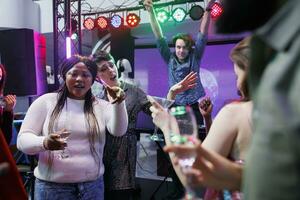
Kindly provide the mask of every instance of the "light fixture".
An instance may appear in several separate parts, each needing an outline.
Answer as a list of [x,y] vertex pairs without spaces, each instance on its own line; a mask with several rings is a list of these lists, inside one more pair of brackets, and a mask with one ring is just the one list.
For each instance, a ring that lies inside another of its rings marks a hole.
[[140,21],[140,17],[134,13],[129,13],[126,18],[126,22],[129,27],[134,27],[138,26]]
[[90,30],[94,29],[95,26],[94,19],[93,19],[89,17],[85,19],[83,23],[83,26],[86,28],[84,29]]
[[163,9],[158,9],[160,10],[156,10],[156,14],[158,22],[163,23],[164,23],[169,20],[170,16],[168,12],[167,11]]
[[70,58],[72,53],[71,46],[71,38],[70,37],[66,37],[66,58]]
[[99,29],[103,30],[107,29],[109,25],[109,21],[106,17],[102,16],[98,17],[96,20],[96,24]]
[[220,3],[216,2],[215,2],[211,8],[211,15],[213,19],[214,17],[214,19],[219,17],[223,12],[223,8]]
[[70,38],[73,40],[76,40],[78,37],[77,33],[73,33]]
[[200,20],[202,17],[204,13],[204,10],[201,6],[197,5],[193,5],[189,11],[189,15],[192,20],[197,21],[195,20]]
[[172,15],[171,15],[174,21],[177,22],[182,22],[185,18],[187,14],[185,10],[183,8],[179,7],[177,8],[176,8],[172,11]]
[[112,16],[111,19],[111,25],[113,28],[117,28],[122,27],[124,23],[123,18],[119,15],[116,14]]

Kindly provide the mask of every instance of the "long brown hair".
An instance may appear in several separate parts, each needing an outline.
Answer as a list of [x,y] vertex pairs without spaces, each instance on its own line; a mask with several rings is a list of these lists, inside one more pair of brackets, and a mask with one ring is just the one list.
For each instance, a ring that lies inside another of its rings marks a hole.
[[249,68],[251,52],[250,51],[250,44],[251,38],[250,36],[245,38],[241,41],[231,50],[230,54],[230,58],[241,70],[245,71],[246,75],[245,79],[242,81],[241,92],[240,90],[242,97],[241,101],[249,101],[250,99],[248,81],[247,76]]
[[[67,97],[69,96],[69,92],[65,82],[66,77],[66,73],[76,64],[80,62],[83,62],[91,72],[93,76],[93,80],[95,79],[94,75],[96,74],[97,66],[92,60],[86,57],[78,56],[72,56],[71,58],[67,59],[61,64],[60,69],[60,75],[64,80],[60,88],[57,92],[57,102],[50,116],[48,128],[48,133],[53,133],[55,124],[57,120],[61,113],[61,112],[65,105],[67,108]],[[98,167],[98,172],[100,167],[101,157],[98,153],[97,149],[95,147],[95,142],[101,139],[101,135],[100,130],[97,119],[95,115],[93,110],[93,106],[95,99],[92,93],[90,88],[85,96],[84,103],[84,108],[85,122],[88,128],[88,133],[90,148],[91,153]],[[52,175],[51,174],[51,170],[53,161],[53,155],[49,150],[49,157],[48,161],[49,165],[48,170],[48,176]]]

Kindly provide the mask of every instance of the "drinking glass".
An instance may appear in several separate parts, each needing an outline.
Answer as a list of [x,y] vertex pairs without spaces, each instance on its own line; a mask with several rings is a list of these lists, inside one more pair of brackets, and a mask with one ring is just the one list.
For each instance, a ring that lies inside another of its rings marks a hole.
[[[164,109],[168,109],[174,102],[174,100],[169,100],[165,98],[155,96],[151,96],[154,100],[160,104]],[[154,128],[154,132],[150,137],[149,136],[150,140],[155,141],[164,141],[163,136],[158,134],[157,131],[158,133],[158,128],[156,125]]]
[[3,110],[6,105],[6,103],[4,99],[4,96],[0,96],[0,106]]
[[[61,117],[62,117],[59,124],[61,125],[59,126],[57,126],[55,132],[60,133],[60,141],[65,142],[63,143],[67,144],[67,141],[71,133],[71,129],[69,113],[68,114],[67,108],[64,113],[63,113]],[[67,145],[63,150],[59,150],[57,157],[61,160],[61,159],[65,159],[70,157],[70,155]]]
[[[169,112],[170,114],[168,122],[169,124],[169,137],[170,143],[178,145],[183,145],[189,148],[193,149],[195,146],[195,141],[197,140],[198,130],[196,120],[192,108],[188,106],[177,106],[171,108]],[[192,150],[191,151],[187,151],[184,155],[180,156],[178,162],[181,169],[184,174],[190,169],[195,161],[196,157],[196,152]],[[189,185],[190,181],[187,175],[187,182],[186,191],[184,199],[186,200],[197,199],[196,195],[193,189]]]
[[[61,149],[58,155],[58,158],[61,159],[65,159],[70,157],[70,156],[67,146],[62,150]],[[60,140],[65,143],[67,143],[67,140],[70,134],[71,133],[67,130],[66,130],[62,132],[61,132],[60,136]]]

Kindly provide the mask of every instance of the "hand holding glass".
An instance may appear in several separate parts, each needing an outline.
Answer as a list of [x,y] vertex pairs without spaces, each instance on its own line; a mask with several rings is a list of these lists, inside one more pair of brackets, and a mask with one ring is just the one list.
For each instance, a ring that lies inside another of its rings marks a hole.
[[[174,102],[174,100],[169,100],[165,98],[153,96],[150,96],[148,95],[147,99],[152,98],[157,102],[164,108],[166,109],[170,107]],[[154,128],[154,132],[150,137],[149,136],[150,140],[155,141],[164,141],[163,137],[156,132],[158,132],[158,128],[156,125]]]
[[61,149],[58,155],[58,159],[65,159],[70,157],[68,156],[70,156],[68,151],[67,148],[67,140],[70,135],[70,132],[68,130],[64,129],[58,132],[60,137],[59,136],[59,141],[63,143],[64,144],[64,148],[62,151]]
[[[169,126],[169,138],[171,143],[177,145],[183,145],[189,148],[193,148],[197,139],[197,125],[194,114],[191,107],[185,106],[178,106],[170,108],[170,119],[168,120]],[[183,173],[190,169],[195,161],[196,157],[196,152],[192,151],[188,151],[188,152],[179,158],[178,162],[181,168]],[[186,193],[184,199],[196,199],[195,192],[189,186],[189,180],[187,180]]]

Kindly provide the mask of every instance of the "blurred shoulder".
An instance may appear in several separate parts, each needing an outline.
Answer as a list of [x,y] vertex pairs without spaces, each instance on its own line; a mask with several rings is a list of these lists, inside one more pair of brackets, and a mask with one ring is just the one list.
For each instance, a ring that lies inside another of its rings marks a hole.
[[130,82],[124,81],[122,84],[123,87],[122,88],[125,92],[126,94],[130,93],[145,94],[145,92],[138,86],[140,85]]
[[219,112],[229,116],[234,117],[239,117],[245,115],[243,114],[247,114],[251,111],[252,107],[252,102],[250,101],[244,102],[240,101],[237,101],[230,103],[224,106]]
[[56,93],[47,93],[45,94],[44,94],[38,97],[35,101],[36,102],[38,102],[43,101],[41,102],[48,101],[56,101],[58,97],[58,94]]

